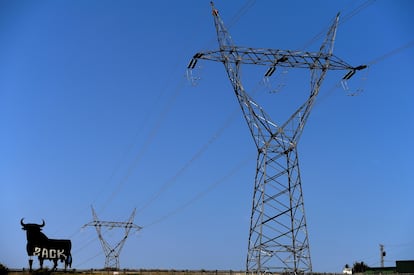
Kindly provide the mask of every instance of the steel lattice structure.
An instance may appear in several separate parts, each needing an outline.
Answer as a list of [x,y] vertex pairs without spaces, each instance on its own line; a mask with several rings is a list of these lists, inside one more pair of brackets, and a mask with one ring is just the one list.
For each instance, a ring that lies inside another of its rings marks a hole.
[[[239,47],[234,44],[218,12],[211,2],[213,16],[219,45],[219,50],[200,52],[196,53],[188,65],[189,70],[194,69],[199,59],[217,61],[223,63],[248,126],[258,151],[256,173],[254,187],[246,266],[247,272],[260,274],[270,272],[304,273],[312,271],[310,251],[298,158],[297,144],[328,70],[349,70],[342,80],[347,81],[357,70],[365,69],[365,65],[354,67],[332,54],[339,17],[339,13],[329,29],[325,39],[318,52],[310,52]],[[310,95],[302,105],[282,124],[276,124],[257,102],[245,91],[240,78],[241,64],[259,65],[268,66],[266,77],[270,77],[277,67],[301,68],[310,70],[311,79],[310,84]]]
[[[119,256],[125,242],[132,228],[138,231],[143,228],[133,223],[135,215],[136,209],[134,209],[128,221],[126,222],[100,221],[93,207],[92,208],[93,221],[84,225],[83,227],[90,226],[94,226],[97,232],[99,238],[106,257],[105,262],[105,269],[119,270],[120,266],[119,261]],[[125,228],[124,236],[116,245],[112,246],[104,239],[101,230],[102,227],[106,227],[110,229],[117,228]]]

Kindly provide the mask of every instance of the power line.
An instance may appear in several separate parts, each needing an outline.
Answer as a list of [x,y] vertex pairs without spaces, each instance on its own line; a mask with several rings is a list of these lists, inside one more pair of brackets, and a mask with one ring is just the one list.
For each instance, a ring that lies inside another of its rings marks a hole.
[[211,183],[207,188],[202,191],[198,193],[192,198],[183,204],[156,220],[152,222],[145,226],[145,228],[147,228],[156,224],[162,222],[171,217],[182,211],[202,198],[209,193],[219,185],[223,183],[233,176],[236,173],[243,167],[244,167],[251,158],[250,154],[249,156],[244,159],[241,161],[235,166],[225,175],[219,179]]
[[[84,243],[83,244],[81,247],[77,248],[78,249],[74,251],[74,254],[79,252],[83,250],[97,240],[99,240],[99,236],[96,236],[92,238],[88,241]],[[105,234],[109,229],[106,228],[106,231],[102,234]],[[85,226],[81,227],[84,228],[84,227]]]
[[[147,136],[147,138],[144,144],[140,149],[133,162],[129,167],[127,172],[116,186],[111,194],[104,204],[104,207],[100,210],[103,211],[108,206],[120,191],[136,168],[140,160],[153,140],[161,125],[163,120],[168,112],[171,108],[173,103],[181,90],[182,86],[181,84],[180,87],[176,87],[175,91],[159,116],[155,125]],[[221,134],[226,126],[225,124],[223,128],[219,129],[207,143],[198,151],[195,154],[190,161],[185,164],[171,179],[171,180],[165,183],[155,195],[140,209],[141,211],[151,204],[177,180],[180,175],[184,173],[185,170],[189,168],[193,162],[203,154],[207,149]],[[135,147],[138,134],[136,134],[133,140],[133,142],[128,145],[121,158],[115,166],[107,180],[106,186],[114,179],[121,166],[123,161],[132,150]],[[255,0],[249,0],[240,8],[233,18],[232,24],[235,24],[240,18],[244,14],[254,5]],[[160,100],[167,89],[164,87],[159,94],[154,105]],[[104,192],[105,188],[100,188],[99,194],[95,195],[94,201]],[[72,238],[80,232],[78,229],[70,235]],[[150,117],[149,112],[146,118]],[[227,121],[227,126],[231,121]]]
[[138,212],[142,211],[155,201],[156,199],[160,197],[162,193],[163,193],[176,182],[181,175],[183,175],[186,170],[188,170],[191,165],[201,157],[214,142],[218,139],[234,120],[236,112],[233,112],[224,122],[222,126],[214,133],[206,143],[202,145],[200,149],[196,151],[194,155],[168,180],[164,183],[154,195],[146,202],[142,208],[140,208]]
[[[344,24],[345,22],[349,20],[363,10],[375,2],[377,0],[368,0],[363,3],[348,13],[343,16],[338,24],[338,26]],[[326,31],[330,28],[327,26],[318,33],[304,45],[301,49],[303,50],[307,48],[325,35]]]
[[[158,119],[148,134],[146,139],[144,143],[141,147],[133,162],[130,165],[127,172],[122,179],[118,183],[115,187],[111,194],[105,202],[100,212],[104,211],[105,209],[112,201],[120,191],[134,171],[142,157],[149,147],[154,139],[165,118],[171,109],[177,97],[178,97],[184,86],[184,80],[180,81],[174,91],[169,98],[165,106],[160,114],[159,113]],[[121,159],[116,166],[109,177],[106,186],[110,183],[121,166],[123,160]],[[126,158],[127,154],[131,152],[136,143],[134,138],[134,141],[127,148],[124,153],[122,158]],[[80,232],[81,226],[70,235],[70,238],[72,238]],[[100,190],[93,201],[102,194],[105,188],[97,188]],[[83,211],[83,209],[72,215],[75,216],[79,216],[79,212]],[[164,90],[162,90],[157,100],[158,101],[162,94]]]
[[[235,114],[233,113],[232,117],[229,117],[225,122],[223,126],[219,128],[207,142],[207,143],[202,146],[184,166],[172,177],[167,182],[163,184],[157,192],[145,203],[143,207],[138,210],[138,213],[142,211],[155,201],[158,197],[168,189],[197,159],[202,156],[202,155],[215,140],[219,138],[224,131],[230,124],[233,119]],[[237,12],[233,17],[232,24],[235,24],[241,17],[243,15],[255,4],[256,0],[248,0]]]
[[[119,182],[110,196],[104,204],[104,206],[100,211],[104,211],[105,207],[111,203],[111,202],[120,191],[127,181],[138,164],[140,160],[147,150],[147,149],[152,142],[154,138],[160,127],[161,123],[170,109],[171,109],[172,104],[175,100],[182,87],[181,83],[179,88],[176,88],[167,105],[161,113],[157,122],[148,135],[146,140],[144,144],[141,148],[125,175]],[[256,0],[248,0],[237,12],[234,16],[232,22],[234,25],[254,4]],[[120,163],[110,176],[110,181],[115,174],[115,171],[119,169]],[[158,197],[158,193],[153,196],[155,196],[150,203]],[[130,146],[128,151],[132,150],[134,144]],[[200,154],[203,152],[197,152],[196,155]],[[160,188],[165,189],[165,185]],[[181,174],[180,170],[177,174]],[[188,163],[189,166],[192,163]],[[144,209],[146,206],[144,204]],[[163,192],[161,189],[161,193]]]
[[117,185],[110,196],[106,201],[101,211],[102,211],[109,205],[125,184],[136,168],[139,162],[148,149],[150,145],[153,141],[167,115],[171,109],[175,101],[179,95],[183,88],[184,79],[176,87],[174,91],[171,95],[165,107],[158,117],[158,119],[153,126],[150,132],[149,132],[145,141],[132,163],[128,168],[127,172]]
[[78,267],[79,266],[82,266],[88,262],[96,258],[104,253],[103,251],[99,251],[98,253],[94,255],[89,258],[85,259],[83,262],[79,263]]
[[411,41],[401,46],[386,53],[376,58],[369,62],[368,61],[368,66],[371,66],[378,63],[379,62],[381,62],[386,59],[403,51],[404,50],[414,46],[414,40]]
[[343,16],[339,25],[343,24],[347,21],[349,20],[357,14],[375,2],[377,0],[368,0],[363,3],[350,12],[344,16]]
[[254,5],[256,1],[257,0],[247,0],[243,6],[241,6],[241,7],[229,22],[228,27],[229,25],[229,29],[230,28],[238,22],[243,15],[247,13],[249,9],[251,9]]
[[[372,66],[384,61],[385,60],[393,56],[398,54],[407,49],[414,46],[414,40],[411,41],[384,54],[374,59],[367,63],[366,75],[363,79],[363,81],[367,81],[368,77],[367,77],[369,70]],[[333,85],[333,86],[323,95],[319,98],[318,102],[319,104],[321,100],[326,98],[332,94],[332,92],[338,88],[340,88],[343,83],[342,80]],[[358,87],[355,93],[351,93],[347,94],[352,96],[359,94],[363,89],[364,88]],[[346,85],[344,88],[343,84],[342,86],[346,91],[348,86]]]

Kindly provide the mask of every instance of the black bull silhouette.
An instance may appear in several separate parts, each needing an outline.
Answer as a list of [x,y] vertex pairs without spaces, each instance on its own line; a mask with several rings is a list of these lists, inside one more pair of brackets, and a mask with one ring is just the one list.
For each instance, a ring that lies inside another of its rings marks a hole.
[[26,231],[27,239],[27,244],[26,248],[29,259],[29,267],[32,271],[32,262],[33,264],[32,256],[37,256],[39,261],[40,269],[43,269],[43,260],[50,260],[54,262],[53,270],[57,269],[57,264],[58,260],[65,263],[65,271],[68,266],[71,267],[72,262],[71,249],[71,241],[67,240],[49,239],[45,234],[41,232],[42,229],[45,225],[45,221],[41,224],[33,224],[29,223],[25,224],[22,217],[21,221],[22,229]]

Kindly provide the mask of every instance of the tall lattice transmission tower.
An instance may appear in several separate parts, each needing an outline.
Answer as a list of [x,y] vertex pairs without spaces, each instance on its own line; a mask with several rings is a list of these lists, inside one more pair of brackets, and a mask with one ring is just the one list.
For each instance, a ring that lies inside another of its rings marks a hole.
[[[105,260],[105,269],[116,270],[120,270],[119,256],[124,244],[129,234],[131,229],[138,231],[143,228],[133,223],[135,215],[136,209],[134,209],[128,221],[124,222],[102,221],[99,220],[95,211],[93,207],[91,207],[92,211],[93,221],[84,225],[83,227],[90,226],[94,226],[97,232],[99,238],[106,257]],[[109,229],[118,228],[124,228],[124,233],[123,237],[118,243],[111,245],[106,239],[105,241],[101,230],[103,226]]]
[[[218,39],[219,49],[196,53],[188,65],[189,70],[194,69],[199,59],[217,61],[223,63],[228,76],[258,151],[249,234],[246,268],[247,272],[260,274],[270,272],[304,273],[312,271],[310,251],[298,158],[297,144],[328,70],[348,70],[342,81],[348,80],[357,70],[365,69],[365,65],[354,67],[333,55],[333,48],[339,17],[339,13],[328,31],[325,39],[318,52],[310,52],[240,47],[234,44],[217,10],[211,2],[213,16]],[[282,124],[275,123],[259,104],[246,92],[242,83],[240,71],[243,64],[268,66],[265,77],[270,77],[277,67],[309,69],[310,73],[310,95],[300,107],[294,111],[287,121]]]

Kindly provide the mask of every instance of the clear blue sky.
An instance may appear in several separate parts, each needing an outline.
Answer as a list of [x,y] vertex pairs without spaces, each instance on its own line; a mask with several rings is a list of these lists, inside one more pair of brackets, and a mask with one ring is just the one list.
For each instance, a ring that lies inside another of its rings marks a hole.
[[[196,86],[190,85],[185,77],[187,63],[197,51],[217,48],[209,1],[0,1],[0,217],[2,226],[0,238],[0,262],[11,268],[27,267],[26,236],[19,223],[23,216],[26,222],[47,221],[43,231],[51,238],[68,238],[72,240],[73,268],[103,268],[104,255],[93,227],[80,228],[92,220],[90,205],[94,206],[101,220],[126,221],[133,209],[137,208],[135,223],[144,227],[139,233],[130,235],[120,256],[121,268],[210,269],[244,269],[245,265],[256,157],[254,144],[233,93],[222,64],[202,61],[196,75],[201,77]],[[350,96],[340,87],[334,88],[344,73],[329,73],[298,147],[312,259],[314,272],[340,272],[345,264],[361,260],[372,266],[379,266],[379,244],[385,244],[386,265],[395,265],[395,260],[414,259],[414,186],[414,126],[414,76],[413,72],[414,46],[392,52],[414,40],[414,1],[374,1],[352,16],[365,1],[219,1],[214,2],[237,45],[264,48],[318,50],[321,39],[313,39],[319,32],[324,32],[337,12],[341,11],[343,20],[338,29],[334,53],[354,66],[373,62],[369,69],[356,75],[349,84],[351,90],[364,89],[358,96]],[[266,68],[259,67],[256,74],[248,70],[241,76],[252,84],[250,91],[277,122],[284,122],[282,116],[294,111],[291,104],[280,104],[283,99],[300,103],[308,94],[307,77],[301,86],[294,69],[275,75],[272,91],[259,83]],[[116,230],[106,232],[108,240],[118,241]],[[273,92],[278,82],[286,85],[278,92]]]

